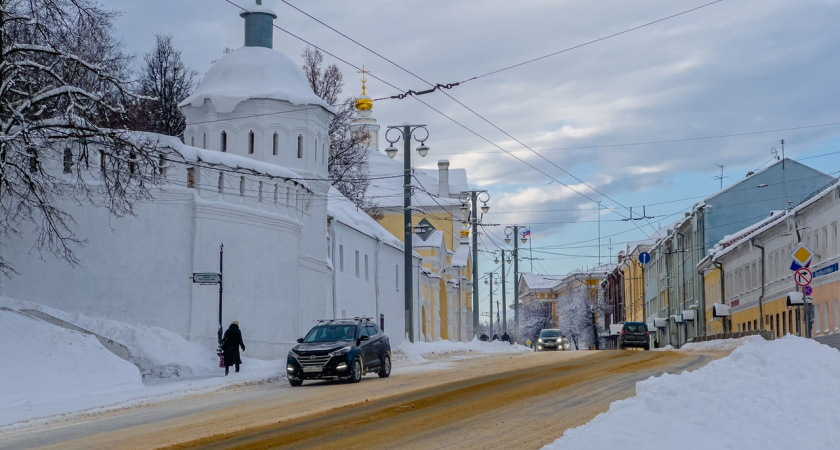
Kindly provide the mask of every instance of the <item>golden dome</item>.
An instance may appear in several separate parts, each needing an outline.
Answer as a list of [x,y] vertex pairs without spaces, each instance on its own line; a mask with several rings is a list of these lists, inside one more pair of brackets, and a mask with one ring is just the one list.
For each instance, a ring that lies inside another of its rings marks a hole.
[[364,64],[362,70],[358,72],[362,74],[361,82],[362,80],[362,94],[355,103],[356,110],[367,111],[372,110],[373,104],[373,100],[366,95],[365,89],[365,85],[366,81],[365,74],[370,72],[364,69]]

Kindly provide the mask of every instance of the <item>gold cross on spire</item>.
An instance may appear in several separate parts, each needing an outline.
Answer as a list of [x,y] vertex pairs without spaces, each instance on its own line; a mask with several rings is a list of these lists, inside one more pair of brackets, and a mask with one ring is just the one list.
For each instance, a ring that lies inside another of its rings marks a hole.
[[365,66],[363,64],[362,70],[356,72],[362,74],[362,76],[361,80],[363,84],[363,86],[366,82],[365,74],[369,74],[370,72],[371,71],[365,70]]

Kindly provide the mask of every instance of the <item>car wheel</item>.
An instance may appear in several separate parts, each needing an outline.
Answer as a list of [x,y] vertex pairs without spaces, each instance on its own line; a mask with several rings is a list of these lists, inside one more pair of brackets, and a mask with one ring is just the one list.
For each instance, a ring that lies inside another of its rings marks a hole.
[[351,383],[359,383],[362,377],[362,367],[360,359],[356,358],[353,363],[350,376],[347,380]]
[[297,387],[302,385],[303,381],[302,379],[297,379],[289,378],[288,380],[289,384],[293,387]]
[[650,346],[649,345],[645,345],[644,348],[645,351],[649,351],[650,350]]
[[383,358],[381,367],[378,373],[380,378],[385,378],[389,377],[391,370],[391,361],[390,356],[386,353]]

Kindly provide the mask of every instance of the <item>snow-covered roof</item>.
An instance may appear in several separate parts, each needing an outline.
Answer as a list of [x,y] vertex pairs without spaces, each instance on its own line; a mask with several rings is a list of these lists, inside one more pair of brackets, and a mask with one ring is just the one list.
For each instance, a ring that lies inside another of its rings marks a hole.
[[328,196],[328,215],[332,216],[335,220],[366,235],[377,238],[384,243],[399,249],[403,248],[402,242],[386,230],[377,222],[369,216],[363,211],[357,209],[355,204],[338,191],[335,187],[331,187]]
[[529,289],[537,290],[538,289],[550,289],[560,284],[564,277],[561,275],[544,275],[529,273],[521,273],[522,279],[527,285]]
[[470,253],[470,249],[469,245],[459,245],[455,250],[452,259],[452,267],[466,267],[468,263]]
[[794,207],[786,211],[772,211],[768,217],[723,238],[710,249],[708,257],[710,260],[715,260],[736,248],[741,244],[779,222],[790,216],[796,215],[800,211],[811,205],[830,193],[840,185],[840,180],[837,180]]
[[318,105],[334,113],[333,108],[313,92],[307,81],[301,68],[285,55],[272,49],[261,47],[242,47],[225,55],[213,64],[193,94],[180,103],[181,108],[189,105],[200,107],[206,99],[210,100],[215,110],[220,113],[231,113],[239,103],[249,99],[271,99],[284,100],[296,105]]
[[[382,152],[372,150],[368,155],[369,166],[370,184],[366,191],[366,196],[379,206],[385,208],[403,207],[404,197],[404,186],[403,182],[404,166],[403,161],[390,158]],[[461,203],[458,199],[454,199],[438,197],[438,171],[431,169],[415,169],[413,171],[414,178],[412,183],[416,188],[412,197],[412,206],[423,208],[459,207]],[[455,193],[466,190],[466,173],[464,169],[450,169],[450,192]],[[413,162],[419,156],[415,153],[412,157]]]
[[222,165],[234,169],[243,169],[270,176],[294,180],[298,184],[308,188],[307,183],[301,175],[294,171],[285,167],[270,163],[258,161],[247,157],[218,151],[198,148],[189,146],[181,142],[179,138],[154,133],[132,132],[138,142],[143,141],[155,146],[171,148],[181,155],[188,162],[192,161],[205,163],[211,165]]

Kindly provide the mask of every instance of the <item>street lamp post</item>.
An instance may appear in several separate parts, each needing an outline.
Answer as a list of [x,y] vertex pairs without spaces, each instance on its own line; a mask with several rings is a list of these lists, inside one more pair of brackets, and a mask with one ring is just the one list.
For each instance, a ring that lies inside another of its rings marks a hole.
[[[518,259],[519,261],[518,248],[519,240],[515,238],[519,235],[519,230],[527,227],[520,225],[513,225],[505,227],[505,243],[509,244],[511,240],[510,236],[514,235],[514,248],[513,252],[514,270],[514,318],[515,316],[514,340],[519,343],[520,337],[520,323],[518,290],[519,284],[519,280]],[[527,242],[527,238],[524,236],[520,239],[523,244]]]
[[489,272],[484,274],[484,283],[489,285],[490,293],[489,299],[490,301],[490,307],[489,311],[490,315],[490,333],[491,341],[494,335],[493,330],[494,317],[493,319],[493,285],[498,284],[499,274],[494,272]]
[[[473,272],[472,276],[473,316],[473,332],[475,333],[479,327],[479,310],[478,287],[478,260],[477,237],[477,227],[480,222],[478,215],[477,201],[482,201],[481,212],[485,213],[489,211],[487,204],[490,198],[489,193],[485,190],[471,190],[467,191],[462,191],[459,196],[459,200],[462,202],[461,211],[464,215],[465,221],[472,225],[472,266]],[[471,210],[468,202],[469,200],[471,204]],[[466,216],[469,212],[469,217]]]
[[[414,342],[413,286],[412,259],[413,250],[412,245],[413,229],[411,221],[411,183],[410,142],[412,137],[421,144],[416,150],[421,157],[425,157],[429,149],[424,143],[430,137],[425,125],[410,125],[406,123],[398,126],[389,126],[385,136],[390,145],[385,151],[388,156],[393,158],[398,150],[392,145],[402,139],[404,144],[404,229],[405,303],[405,312],[406,330],[409,335],[409,342]],[[418,130],[422,130],[420,134],[422,138],[414,135]],[[396,135],[391,134],[396,129]]]
[[[501,276],[502,298],[502,306],[501,310],[502,320],[502,331],[507,332],[506,310],[507,306],[506,301],[506,288],[505,284],[506,280],[506,271],[505,266],[506,262],[505,258],[505,254],[506,250],[500,250],[501,258],[496,257],[495,263],[498,264],[501,262]],[[508,253],[508,258],[507,263],[510,264],[510,253]]]

